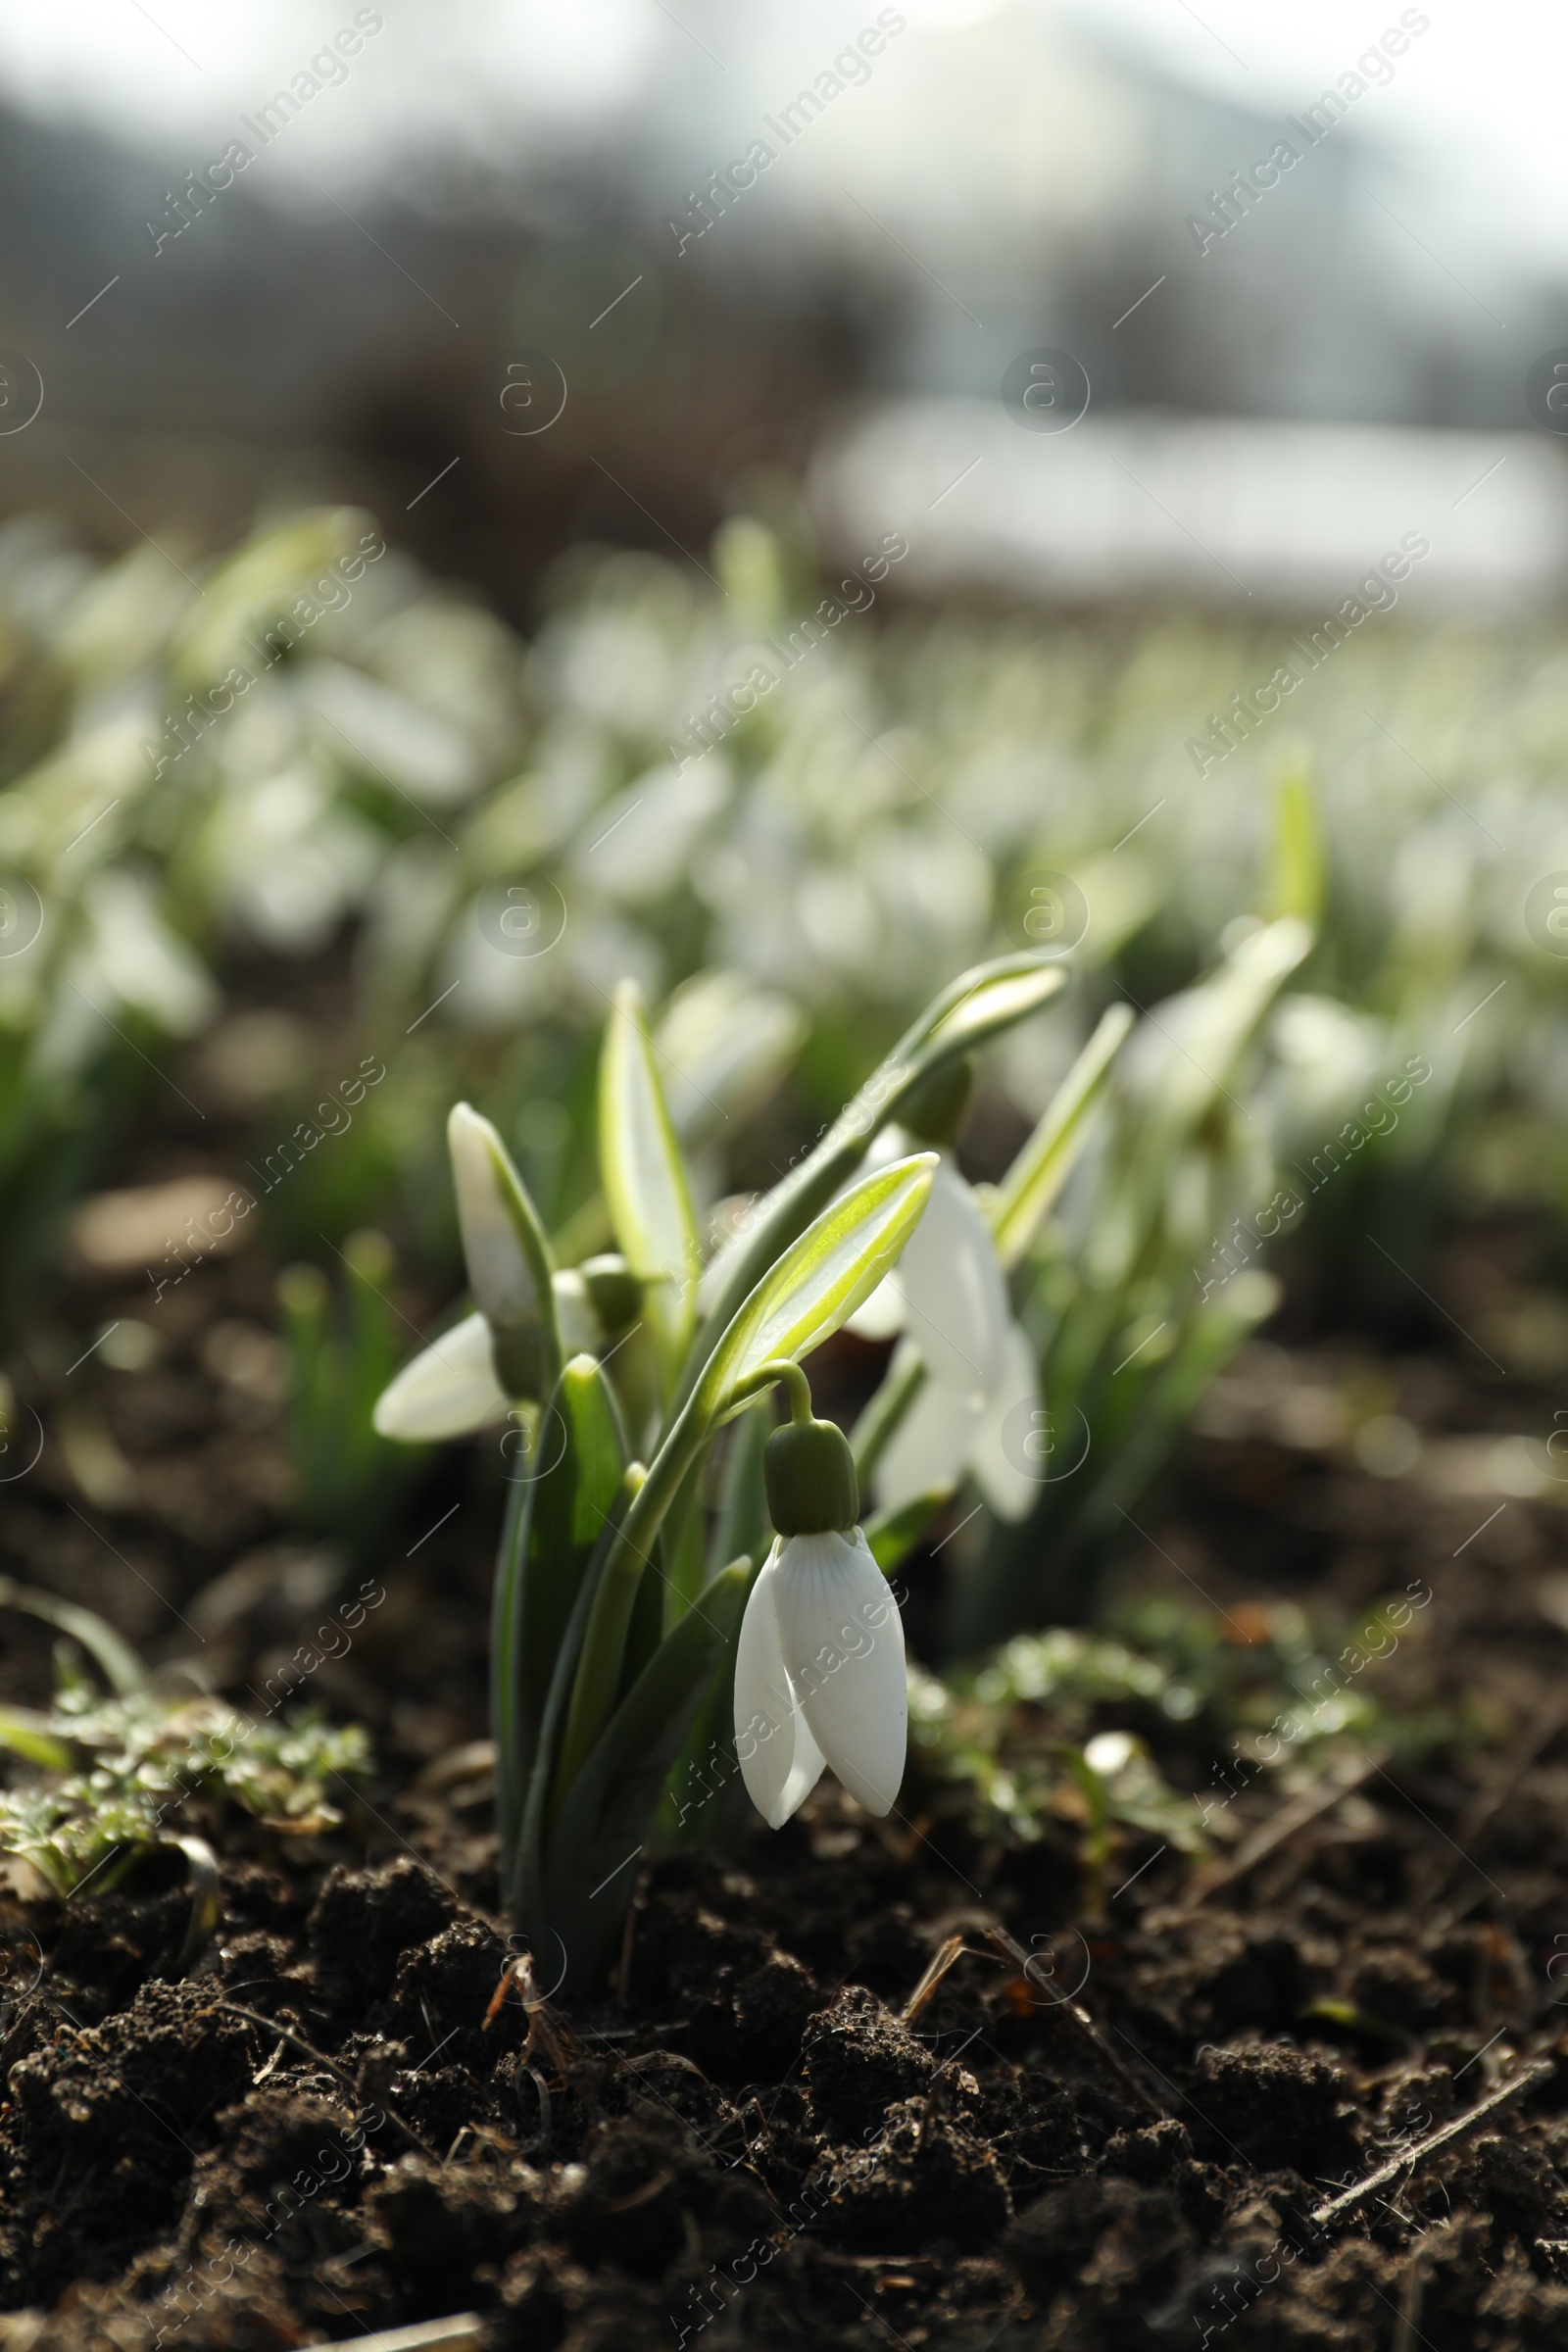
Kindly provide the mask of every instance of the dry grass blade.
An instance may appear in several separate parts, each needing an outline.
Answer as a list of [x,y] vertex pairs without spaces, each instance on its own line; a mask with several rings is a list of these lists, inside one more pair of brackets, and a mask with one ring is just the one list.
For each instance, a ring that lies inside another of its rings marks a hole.
[[901,2022],[907,2028],[933,1996],[951,1969],[969,1947],[965,1946],[962,1936],[955,1935],[945,1940],[927,1967],[901,2014]]
[[[1117,2056],[1100,2033],[1086,2009],[1074,1999],[1049,1996],[1040,2003],[1043,2010],[1059,2017],[1092,2055],[1114,2075],[1128,2095],[1154,2120],[1163,2120],[1163,2109]],[[994,1926],[986,1931],[988,1939],[1012,1961],[1028,1984],[1038,1991],[1040,1987],[1038,1956],[1027,1952],[1005,1930]]]
[[406,2327],[336,2341],[321,2348],[321,2352],[466,2352],[483,2341],[484,2324],[480,2314],[469,2312],[439,2320],[424,2321]]
[[1556,2070],[1552,2060],[1539,2058],[1462,2116],[1452,2120],[1401,2151],[1379,2170],[1313,2211],[1311,2219],[1316,2227],[1326,2227],[1349,2215],[1376,2192],[1460,2139],[1510,2102],[1550,2078]]
[[508,1961],[485,2014],[482,2030],[488,2030],[500,2012],[510,1991],[515,1990],[528,2017],[528,2028],[520,2062],[531,2073],[541,2056],[553,2067],[560,2082],[564,2084],[591,2054],[563,2017],[555,2011],[547,1997],[538,1991],[532,1955],[523,1953]]
[[1327,1785],[1319,1784],[1289,1804],[1246,1839],[1227,1862],[1200,1872],[1195,1878],[1189,1899],[1196,1904],[1237,1883],[1294,1837],[1332,1810],[1346,1796],[1354,1792],[1389,1761],[1387,1751],[1371,1749],[1351,1769],[1334,1777]]

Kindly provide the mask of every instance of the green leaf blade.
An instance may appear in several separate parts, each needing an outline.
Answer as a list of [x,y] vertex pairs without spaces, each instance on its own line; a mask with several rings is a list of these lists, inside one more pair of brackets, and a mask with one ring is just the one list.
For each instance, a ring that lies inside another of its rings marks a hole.
[[635,984],[625,981],[618,990],[605,1035],[600,1077],[600,1150],[605,1191],[614,1235],[633,1274],[648,1287],[646,1305],[667,1372],[671,1377],[688,1345],[695,1322],[699,1243],[685,1168],[664,1100],[643,1005]]
[[568,1984],[575,1989],[593,1988],[613,1948],[636,1879],[635,1863],[665,1779],[691,1728],[719,1658],[736,1634],[750,1585],[752,1562],[743,1559],[726,1568],[705,1588],[700,1601],[668,1633],[610,1719],[568,1789],[551,1829],[544,1884],[544,1914],[566,1947]]
[[1134,1022],[1132,1006],[1118,1004],[1108,1007],[991,1199],[988,1212],[1000,1259],[1008,1270],[1021,1262],[1061,1190],[1088,1134],[1090,1116],[1104,1095],[1112,1062]]
[[768,1270],[856,1171],[879,1129],[897,1119],[902,1105],[926,1077],[956,1054],[971,1051],[1040,1008],[1065,986],[1067,974],[1059,960],[1025,953],[966,970],[933,1000],[851,1102],[812,1152],[764,1199],[748,1241],[732,1250],[699,1348],[674,1401],[676,1410],[684,1405],[732,1320]]
[[795,1361],[836,1332],[872,1292],[897,1259],[923,1211],[938,1162],[933,1152],[899,1160],[857,1183],[827,1207],[788,1249],[749,1296],[714,1351],[704,1376],[702,1394],[714,1415],[723,1414],[752,1393],[747,1387],[771,1360]]
[[514,1488],[498,1561],[492,1624],[492,1723],[498,1750],[498,1812],[504,1860],[512,1852],[519,1831],[525,1790],[537,1751],[554,1669],[589,1560],[611,1520],[624,1466],[625,1449],[615,1401],[608,1380],[594,1358],[580,1355],[567,1364],[541,1420],[533,1451],[534,1473]]

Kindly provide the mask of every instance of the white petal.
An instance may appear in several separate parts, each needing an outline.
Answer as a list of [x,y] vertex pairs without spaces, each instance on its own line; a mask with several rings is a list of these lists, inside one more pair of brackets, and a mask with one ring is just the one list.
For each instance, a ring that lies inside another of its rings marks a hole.
[[902,1253],[898,1267],[907,1307],[906,1331],[919,1345],[931,1374],[942,1384],[987,1397],[1004,1368],[1011,1317],[1004,1276],[990,1233],[970,1187],[943,1159],[938,1165],[923,1213]]
[[448,1140],[466,1262],[475,1301],[498,1329],[513,1329],[538,1319],[538,1288],[502,1195],[497,1172],[497,1156],[506,1151],[496,1128],[465,1102],[459,1102],[449,1115]]
[[923,1494],[948,1494],[957,1485],[979,1433],[984,1406],[966,1388],[953,1388],[927,1376],[872,1471],[872,1485],[880,1506],[896,1510]]
[[793,1815],[822,1773],[824,1762],[784,1666],[775,1608],[775,1582],[781,1543],[776,1541],[749,1594],[737,1648],[735,1676],[735,1718],[737,1752],[748,1792],[772,1829],[778,1829]]
[[906,1757],[906,1675],[903,1633],[898,1608],[858,1528],[850,1533],[792,1537],[781,1547],[772,1582],[782,1659],[794,1687],[803,1695],[807,1721],[821,1752],[844,1786],[871,1814],[886,1815],[899,1792]]
[[995,1515],[1009,1522],[1024,1519],[1040,1495],[1045,1461],[1032,1468],[1028,1446],[1038,1428],[1033,1416],[1039,1407],[1039,1378],[1033,1350],[1024,1332],[1014,1323],[1009,1331],[1004,1368],[981,1418],[968,1462],[979,1488]]
[[381,1436],[408,1442],[431,1442],[467,1434],[503,1417],[510,1408],[495,1375],[489,1327],[483,1314],[473,1313],[425,1348],[400,1371],[379,1398],[373,1412],[373,1426]]
[[582,1353],[597,1353],[603,1344],[603,1333],[589,1298],[582,1275],[574,1269],[555,1272],[553,1279],[554,1299],[561,1339],[563,1361]]
[[897,1337],[906,1327],[907,1310],[897,1267],[884,1279],[849,1319],[846,1328],[866,1341],[882,1341]]

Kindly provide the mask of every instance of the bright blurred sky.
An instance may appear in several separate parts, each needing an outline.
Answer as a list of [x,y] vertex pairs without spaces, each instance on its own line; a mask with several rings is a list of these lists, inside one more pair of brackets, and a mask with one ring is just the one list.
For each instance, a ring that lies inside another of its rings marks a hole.
[[[349,82],[314,100],[269,166],[295,179],[394,177],[412,154],[457,143],[498,160],[580,136],[606,117],[625,128],[645,96],[662,130],[701,137],[708,123],[717,150],[876,15],[876,0],[747,0],[744,14],[715,0],[469,1],[442,8],[422,0],[383,0],[384,28],[351,64]],[[196,162],[354,17],[356,0],[231,0],[220,12],[189,0],[74,0],[71,8],[11,10],[0,24],[0,91],[30,112],[92,125],[131,146],[149,145],[172,166]],[[1568,11],[1541,0],[1433,0],[1430,28],[1399,62],[1396,79],[1364,100],[1356,116],[1379,140],[1426,148],[1429,162],[1467,183],[1478,224],[1518,251],[1568,263],[1568,145],[1561,137],[1561,92],[1568,78]],[[901,0],[910,23],[906,40],[947,52],[962,115],[985,107],[984,84],[961,88],[970,26],[985,30],[973,53],[979,73],[995,73],[999,35],[1036,49],[1053,17],[1074,14],[1102,35],[1116,33],[1182,81],[1271,113],[1294,110],[1333,82],[1401,11],[1370,0],[1319,0],[1294,10],[1255,0],[1099,0],[1057,10],[1050,0]],[[877,74],[878,106],[896,120],[903,100],[891,57]],[[910,172],[931,172],[941,120],[922,122]]]

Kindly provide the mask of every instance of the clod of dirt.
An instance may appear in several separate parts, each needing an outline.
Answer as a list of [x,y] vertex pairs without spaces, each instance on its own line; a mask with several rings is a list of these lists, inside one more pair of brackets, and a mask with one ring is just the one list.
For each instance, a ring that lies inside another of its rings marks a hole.
[[400,1955],[411,1945],[426,1942],[451,1924],[456,1915],[455,1901],[433,1873],[411,1857],[401,1856],[392,1863],[362,1872],[337,1866],[328,1873],[310,1916],[308,1932],[321,1985],[342,2007],[378,1998],[390,1990]]
[[1201,2154],[1221,2164],[1245,2161],[1262,2170],[1290,2168],[1311,2180],[1328,2180],[1359,2167],[1359,2145],[1349,2120],[1349,2082],[1340,2068],[1283,2045],[1204,2050],[1192,2099],[1204,2128],[1199,2135]]
[[518,2036],[522,2011],[514,1999],[505,2004],[486,2034],[482,2025],[509,1955],[501,1936],[479,1920],[468,1919],[442,1930],[428,1939],[412,1944],[399,1955],[391,1995],[374,2021],[389,2036],[403,2040],[426,2063],[440,2047],[449,2065],[461,2062],[481,2074],[488,2072],[496,2056]]
[[551,2233],[596,2271],[609,2264],[649,2280],[662,2278],[701,2241],[710,2255],[739,2255],[752,2237],[768,2234],[776,2226],[776,2213],[755,2181],[744,2171],[712,2165],[688,2130],[671,2119],[623,2117],[594,2125],[583,2144],[581,2161],[563,2170],[549,2215]]
[[1568,2236],[1568,2197],[1550,2162],[1538,2150],[1497,2134],[1489,2134],[1477,2140],[1450,2185],[1456,2201],[1492,2211],[1500,2235],[1516,2234],[1527,2246],[1541,2240],[1555,2241]]
[[368,2190],[363,2204],[368,2230],[385,2249],[387,2264],[416,2316],[437,2316],[460,2306],[471,2290],[476,2267],[502,2263],[533,2236],[539,2206],[536,2179],[530,2175],[505,2185],[481,2174],[439,2167],[411,2152]]
[[[129,2009],[85,2032],[63,2028],[54,2045],[21,2060],[11,2069],[5,2153],[10,2177],[5,2252],[13,2276],[7,2300],[32,2295],[48,2301],[74,2278],[111,2275],[151,2232],[178,2215],[197,2145],[210,2135],[216,2111],[233,2101],[250,2082],[254,2044],[250,2027],[214,2005],[211,1986],[155,1983],[143,1985]],[[56,2188],[63,2180],[72,2185],[63,2199]]]
[[694,2019],[690,2048],[705,2071],[728,2082],[777,2082],[796,2064],[808,2021],[823,2004],[823,1988],[791,1952],[769,1952],[761,1965],[737,1978]]
[[[1025,2278],[1043,2292],[1058,2289],[1094,2266],[1101,2280],[1136,2275],[1139,2267],[1134,2251],[1142,2238],[1158,2248],[1161,2271],[1190,2242],[1175,2201],[1167,2190],[1143,2186],[1117,2173],[1069,2182],[1052,2191],[1019,2214],[1007,2233],[1007,2246]],[[1102,2243],[1111,2236],[1115,2247],[1101,2261]]]
[[926,2089],[936,2070],[936,2060],[866,1988],[853,1984],[844,1987],[832,2003],[807,2022],[805,2074],[818,2122],[841,2139],[858,2138],[879,2127],[889,2108]]
[[357,2194],[362,2135],[347,2105],[268,2083],[216,2119],[225,2143],[220,2153],[203,2154],[195,2168],[182,2236],[191,2244],[204,2233],[243,2235],[267,2243],[295,2212],[321,2199],[329,2204]]
[[1148,2186],[1166,2181],[1178,2166],[1193,2159],[1191,2136],[1183,2124],[1170,2118],[1150,2126],[1113,2134],[1102,2151],[1102,2169],[1107,2173],[1125,2176]]
[[137,1987],[160,1966],[173,1974],[173,1963],[189,1928],[191,1895],[182,1865],[171,1874],[175,1883],[156,1891],[148,1884],[165,1858],[161,1855],[140,1867],[137,1886],[110,1898],[85,1897],[65,1907],[51,1974],[65,1996],[72,2017],[94,2025],[112,2010],[133,1998]]
[[1006,2225],[1011,2208],[1006,2183],[994,2152],[984,2141],[948,2117],[929,2114],[924,2098],[901,2102],[888,2114],[872,2145],[837,2156],[807,2183],[802,2196],[813,2206],[823,2205],[818,2226],[838,2244],[854,2251],[894,2254],[914,2252],[940,2241],[965,2250],[990,2244]]

